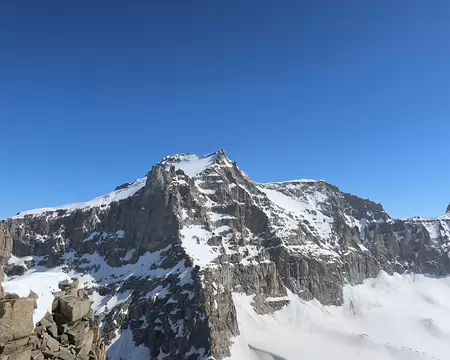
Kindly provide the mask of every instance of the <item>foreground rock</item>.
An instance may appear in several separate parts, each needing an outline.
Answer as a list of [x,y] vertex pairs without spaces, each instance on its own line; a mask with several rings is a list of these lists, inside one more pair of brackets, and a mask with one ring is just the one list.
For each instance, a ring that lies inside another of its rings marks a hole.
[[34,328],[33,319],[33,314],[36,304],[35,298],[20,298],[13,294],[7,294],[4,298],[0,300],[0,343],[5,343],[22,339],[32,334]]
[[37,296],[22,298],[12,294],[7,294],[0,302],[0,360],[40,360],[49,359],[72,360],[106,360],[106,349],[99,336],[93,336],[100,333],[100,328],[94,326],[93,315],[89,300],[72,294],[78,292],[77,286],[78,281],[71,283],[62,283],[61,287],[64,291],[54,293],[53,314],[47,313],[35,327],[33,323],[33,313]]

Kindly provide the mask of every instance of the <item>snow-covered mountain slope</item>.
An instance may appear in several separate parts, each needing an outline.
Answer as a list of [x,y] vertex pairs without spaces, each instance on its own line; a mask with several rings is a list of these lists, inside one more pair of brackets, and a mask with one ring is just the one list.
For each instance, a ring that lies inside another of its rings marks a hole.
[[433,278],[414,274],[390,276],[382,271],[377,278],[365,280],[363,284],[355,286],[346,285],[344,289],[344,302],[342,306],[324,306],[316,300],[304,302],[291,292],[287,294],[288,304],[278,311],[263,315],[256,313],[252,304],[253,296],[234,292],[233,297],[237,310],[238,322],[241,332],[232,347],[232,360],[284,359],[289,360],[304,359],[327,360],[331,358],[344,359],[389,360],[414,360],[447,359],[450,354],[450,346],[448,342],[450,334],[449,314],[450,308],[450,278]]
[[[9,277],[6,284],[7,289],[34,287],[42,293],[56,285],[58,276],[78,276],[91,297],[95,311],[102,317],[104,341],[110,344],[110,355],[115,359],[141,356],[152,359],[206,359],[239,358],[239,350],[260,358],[298,359],[293,352],[281,352],[277,346],[267,346],[255,340],[262,331],[268,334],[267,345],[275,338],[307,337],[308,329],[321,328],[310,337],[311,344],[322,339],[334,344],[335,351],[347,351],[350,360],[360,351],[370,358],[382,347],[396,359],[408,353],[387,348],[372,330],[377,316],[358,321],[337,314],[348,305],[348,294],[351,289],[369,288],[365,279],[376,278],[382,270],[388,273],[425,273],[446,277],[450,272],[450,218],[448,214],[436,219],[393,220],[380,205],[345,193],[324,181],[302,180],[268,184],[256,183],[221,151],[204,156],[176,155],[166,157],[143,178],[90,202],[49,209],[34,210],[0,223],[0,250],[16,255],[8,261],[19,266],[26,256],[28,269],[23,276]],[[295,343],[292,349],[313,358],[312,347]],[[288,318],[292,318],[291,334],[283,332],[269,321],[284,325]],[[387,316],[394,306],[404,306],[396,300],[392,303],[380,303]],[[358,326],[371,337],[351,337],[351,331],[357,332]],[[43,297],[35,318],[48,306],[47,296]],[[362,298],[361,303],[375,306],[372,298]],[[394,346],[406,346],[407,341],[398,338]],[[377,281],[392,281],[384,272]],[[445,306],[439,316],[450,318]],[[408,326],[410,319],[406,316],[398,319]],[[325,311],[333,316],[316,317]],[[412,290],[401,282],[398,288]],[[442,353],[427,352],[427,356],[437,356]],[[413,348],[425,352],[426,345]],[[364,291],[360,297],[373,296]],[[44,287],[34,285],[40,279]]]
[[144,186],[146,182],[146,177],[137,180],[131,184],[127,184],[118,188],[114,191],[87,202],[77,203],[54,207],[34,209],[18,213],[14,218],[22,218],[27,215],[36,215],[41,216],[46,213],[56,215],[62,212],[66,213],[81,209],[84,210],[93,207],[103,207],[107,206],[111,203],[120,201],[132,196]]

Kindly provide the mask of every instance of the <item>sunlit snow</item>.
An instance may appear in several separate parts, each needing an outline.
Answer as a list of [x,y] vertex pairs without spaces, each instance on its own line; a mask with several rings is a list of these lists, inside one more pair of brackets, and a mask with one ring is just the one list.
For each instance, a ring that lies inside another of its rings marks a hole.
[[450,358],[450,278],[433,278],[422,275],[388,275],[382,271],[376,279],[368,279],[361,285],[344,287],[344,306],[323,306],[316,300],[305,302],[292,293],[288,292],[290,304],[273,314],[261,315],[256,314],[251,304],[253,297],[238,293],[233,294],[241,335],[235,339],[232,349],[232,360],[250,359],[323,360],[335,359],[350,360],[445,360]]
[[194,177],[203,171],[210,166],[214,164],[217,155],[215,154],[210,154],[200,157],[196,155],[192,154],[180,154],[176,155],[163,159],[162,163],[166,165],[173,166],[178,169],[182,170],[186,175],[190,177]]
[[58,285],[61,281],[70,279],[70,276],[62,271],[61,267],[57,267],[52,269],[42,269],[39,271],[32,270],[21,276],[13,277],[9,279],[7,278],[3,285],[6,292],[15,293],[22,297],[26,297],[30,294],[30,290],[34,291],[39,297],[37,300],[37,309],[35,309],[33,317],[34,323],[36,323],[42,319],[46,312],[51,312],[52,308],[52,304],[54,297],[51,292],[59,291]]
[[145,186],[146,181],[146,177],[138,179],[129,186],[125,188],[116,190],[112,192],[99,197],[87,202],[83,202],[54,207],[42,208],[21,212],[13,218],[21,218],[27,215],[36,215],[44,213],[44,212],[62,210],[73,211],[79,209],[94,207],[106,206],[113,202],[117,202],[125,199],[133,195],[143,187]]

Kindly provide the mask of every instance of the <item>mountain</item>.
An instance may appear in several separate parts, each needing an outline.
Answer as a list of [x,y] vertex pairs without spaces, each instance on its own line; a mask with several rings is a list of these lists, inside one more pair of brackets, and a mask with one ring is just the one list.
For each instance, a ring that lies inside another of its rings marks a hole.
[[[56,289],[59,281],[76,275],[91,298],[95,312],[102,317],[104,343],[108,344],[109,359],[287,359],[327,359],[339,351],[345,359],[360,359],[362,354],[368,359],[443,359],[450,351],[447,340],[450,335],[450,292],[446,277],[450,272],[450,214],[434,219],[392,219],[381,205],[343,192],[324,181],[302,180],[265,184],[255,182],[221,151],[207,155],[180,154],[166,157],[144,177],[89,202],[23,212],[12,218],[0,222],[0,258],[10,276],[4,284],[6,290],[25,294],[31,289],[39,294],[38,313],[42,314],[51,305],[52,297],[48,290]],[[379,324],[380,319],[402,325]]]

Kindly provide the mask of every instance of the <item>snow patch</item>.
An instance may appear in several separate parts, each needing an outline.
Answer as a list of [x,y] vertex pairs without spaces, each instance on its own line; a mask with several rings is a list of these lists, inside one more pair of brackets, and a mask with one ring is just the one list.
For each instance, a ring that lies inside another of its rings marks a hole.
[[186,226],[180,230],[180,232],[182,239],[182,244],[186,251],[189,256],[194,260],[195,264],[203,267],[211,264],[213,260],[217,258],[220,254],[218,247],[210,246],[206,243],[212,236],[211,232],[208,231],[197,225],[193,225],[191,226]]
[[109,346],[107,350],[107,356],[109,359],[122,360],[146,360],[151,358],[150,353],[150,349],[144,346],[143,344],[136,346],[133,340],[133,334],[132,329],[128,328],[125,330],[120,331]]
[[[280,209],[284,212],[278,215],[288,214],[292,217],[283,216],[286,226],[290,229],[297,229],[299,222],[303,222],[312,226],[316,235],[320,236],[320,238],[326,240],[330,238],[332,232],[331,225],[333,223],[333,219],[324,215],[318,203],[323,203],[327,199],[326,195],[319,192],[314,192],[313,194],[309,194],[306,192],[302,192],[304,198],[300,198],[292,194],[289,196],[280,191],[261,186],[258,188],[266,194],[267,198]],[[271,212],[268,216],[272,217]]]
[[200,157],[194,154],[179,154],[167,157],[162,160],[161,164],[169,166],[173,166],[178,169],[182,170],[187,176],[192,177],[196,176],[215,163],[217,155],[215,152],[214,154],[210,154]]
[[95,313],[101,313],[105,311],[108,311],[121,304],[130,298],[132,291],[118,292],[112,295],[104,296],[99,295],[97,291],[94,291],[92,295],[90,296],[90,300],[93,301],[92,307]]
[[[32,289],[39,297],[37,300],[37,309],[34,310],[33,320],[35,324],[41,320],[47,312],[52,312],[52,304],[54,297],[51,292],[59,291],[58,284],[64,280],[70,280],[71,276],[63,272],[62,267],[59,267],[43,271],[34,269],[27,271],[24,275],[11,278],[6,280],[3,284],[5,292],[15,293],[22,297],[27,297]],[[16,263],[21,263],[25,258],[20,259],[15,258]]]
[[112,192],[99,197],[87,202],[76,203],[55,207],[42,208],[21,212],[13,218],[15,219],[22,218],[27,215],[41,215],[46,212],[52,212],[60,210],[65,210],[71,212],[79,209],[83,209],[95,207],[100,207],[109,205],[113,202],[117,202],[125,199],[132,196],[143,187],[145,186],[147,177],[144,177],[137,180],[127,187],[122,189],[119,189]]
[[135,254],[136,249],[132,249],[128,251],[122,259],[124,261],[130,261],[132,259],[134,252]]

